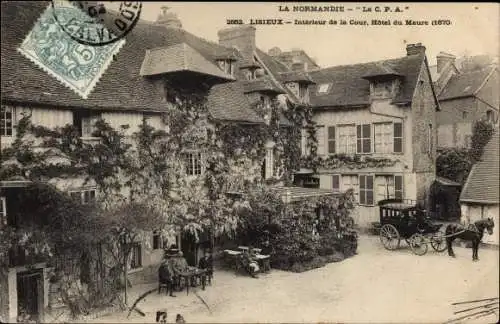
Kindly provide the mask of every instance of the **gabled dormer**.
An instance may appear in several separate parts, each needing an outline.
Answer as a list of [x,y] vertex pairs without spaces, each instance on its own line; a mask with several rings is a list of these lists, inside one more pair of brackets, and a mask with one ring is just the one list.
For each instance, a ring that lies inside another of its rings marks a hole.
[[400,90],[403,79],[403,75],[399,73],[387,65],[383,63],[375,63],[373,67],[369,73],[364,75],[362,78],[368,80],[370,83],[370,100],[377,100],[392,99],[396,97]]
[[263,76],[265,74],[263,69],[261,65],[253,59],[251,60],[246,60],[242,61],[239,65],[239,68],[244,75],[246,80],[254,80],[258,78]]
[[236,64],[237,58],[233,53],[224,53],[216,56],[216,62],[220,69],[226,73],[227,74],[233,76],[235,75]]
[[301,103],[305,103],[305,104],[309,103],[309,87],[313,84],[315,84],[309,76],[305,72],[297,71],[288,72],[280,73],[280,79],[290,92],[291,92],[299,99]]

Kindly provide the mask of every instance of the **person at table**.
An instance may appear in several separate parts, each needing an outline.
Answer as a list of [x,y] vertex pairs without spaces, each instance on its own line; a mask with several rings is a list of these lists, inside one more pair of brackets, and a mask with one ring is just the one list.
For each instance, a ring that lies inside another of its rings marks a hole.
[[259,270],[259,266],[256,257],[255,253],[251,247],[249,250],[245,250],[242,255],[242,263],[244,267],[247,271],[252,277],[257,278],[257,274]]
[[208,252],[200,259],[198,267],[201,269],[206,270],[207,270],[207,274],[209,278],[212,278],[213,276],[213,261],[212,256],[210,252]]
[[176,297],[177,296],[173,295],[174,281],[174,274],[171,262],[170,261],[170,257],[166,257],[168,258],[164,258],[162,262],[158,271],[160,284],[165,284],[167,287],[167,292],[168,290],[170,296],[172,297]]

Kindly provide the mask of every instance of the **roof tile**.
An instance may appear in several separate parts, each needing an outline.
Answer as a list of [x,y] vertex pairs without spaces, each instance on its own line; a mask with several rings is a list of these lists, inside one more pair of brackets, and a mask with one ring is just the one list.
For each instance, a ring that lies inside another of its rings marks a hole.
[[490,204],[500,204],[500,166],[499,162],[500,152],[500,143],[498,131],[496,131],[489,142],[485,145],[483,154],[480,161],[473,166],[471,171],[465,184],[460,197],[461,202],[483,203]]
[[[425,55],[420,54],[407,56],[400,58],[374,62],[351,65],[337,66],[311,71],[308,73],[316,84],[311,87],[310,101],[313,107],[368,105],[370,102],[370,94],[369,81],[362,77],[376,70],[380,70],[380,64],[382,64],[392,71],[405,77],[402,88],[399,94],[393,101],[400,103],[411,102],[418,77]],[[316,92],[322,84],[331,84],[329,91],[323,94]]]

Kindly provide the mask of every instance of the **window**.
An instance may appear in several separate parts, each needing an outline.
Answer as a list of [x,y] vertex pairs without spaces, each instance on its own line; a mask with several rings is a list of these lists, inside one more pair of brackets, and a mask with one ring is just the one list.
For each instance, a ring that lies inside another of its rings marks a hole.
[[202,153],[198,152],[190,152],[192,153],[187,153],[185,156],[185,162],[186,174],[190,176],[202,175]]
[[307,129],[302,129],[301,132],[301,151],[303,156],[305,156],[309,155],[308,142],[308,133]]
[[394,176],[390,175],[386,175],[382,176],[376,176],[375,179],[377,191],[376,196],[377,202],[385,199],[394,198],[395,193],[394,192],[395,187],[394,186]]
[[494,117],[493,112],[492,110],[488,110],[487,112],[486,110],[486,120],[489,122],[494,122]]
[[348,175],[342,175],[342,191],[344,192],[350,189],[353,189],[355,198],[355,201],[359,201],[359,182],[358,175],[352,174]]
[[265,179],[268,179],[273,177],[274,173],[274,152],[273,148],[269,148],[266,150],[265,167]]
[[153,244],[152,246],[154,250],[158,249],[162,249],[163,247],[163,239],[160,231],[154,231],[153,234]]
[[393,122],[393,140],[394,138],[393,147],[393,152],[396,153],[402,153],[403,151],[403,123],[399,122],[395,122],[394,124]]
[[324,126],[320,126],[316,128],[317,149],[317,154],[320,155],[324,155],[326,150],[325,145],[325,128]]
[[327,141],[328,145],[328,154],[332,154],[336,153],[336,141],[335,126],[329,126],[327,131],[328,135]]
[[356,125],[343,125],[341,126],[337,126],[338,132],[338,148],[337,153],[354,154],[356,153]]
[[380,176],[376,176],[375,181],[377,185],[377,201],[396,198],[397,199],[403,199],[403,177],[399,175],[384,175]]
[[320,94],[324,94],[328,93],[328,92],[330,88],[331,84],[327,83],[325,84],[321,84],[318,86],[317,93]]
[[470,148],[472,143],[472,135],[465,135],[464,145],[466,148]]
[[364,124],[362,125],[357,125],[357,153],[370,153],[371,151],[371,125],[369,124]]
[[371,88],[372,94],[371,92],[372,97],[377,98],[383,99],[386,98],[390,98],[392,93],[392,82],[373,82]]
[[374,124],[374,151],[377,153],[392,153],[393,149],[393,127],[392,123],[381,123],[377,124]]
[[92,137],[93,132],[96,130],[95,124],[97,120],[101,119],[100,113],[90,111],[86,110],[87,111],[75,111],[73,114],[73,124],[79,131],[81,137]]
[[0,116],[0,136],[12,136],[13,134],[13,121],[14,111],[12,107],[2,105],[1,107]]
[[134,242],[133,244],[132,242],[131,253],[131,258],[130,269],[134,269],[142,267],[142,248],[140,243],[138,242]]
[[0,227],[2,226],[6,226],[7,224],[7,215],[6,202],[6,198],[4,197],[0,197]]
[[231,60],[219,60],[218,62],[219,66],[226,74],[233,75],[234,71],[234,67]]
[[462,113],[462,117],[463,119],[467,119],[468,115],[468,112],[467,111],[463,111]]
[[340,192],[340,175],[332,175],[332,188],[333,192]]
[[85,190],[71,191],[69,192],[71,197],[76,200],[81,202],[83,204],[87,204],[94,203],[96,200],[96,189],[83,189]]
[[299,84],[299,98],[301,99],[305,99],[307,95],[308,90],[307,85],[303,84]]
[[374,176],[372,175],[360,175],[359,178],[359,203],[363,205],[373,205],[374,203],[373,188],[374,180]]

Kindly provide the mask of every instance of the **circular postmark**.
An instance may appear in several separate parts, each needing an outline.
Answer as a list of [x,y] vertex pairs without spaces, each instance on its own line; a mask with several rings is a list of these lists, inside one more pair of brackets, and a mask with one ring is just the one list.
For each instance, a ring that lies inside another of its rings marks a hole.
[[115,42],[125,37],[135,26],[140,18],[142,6],[141,2],[114,2],[108,1],[104,2],[90,1],[71,1],[51,0],[54,19],[64,32],[77,42],[84,45],[99,46],[107,45]]

